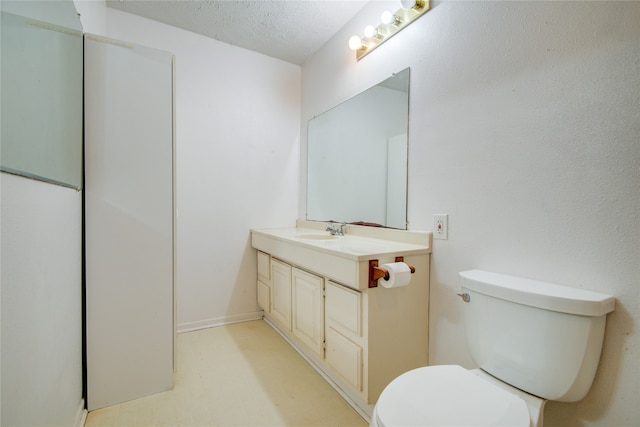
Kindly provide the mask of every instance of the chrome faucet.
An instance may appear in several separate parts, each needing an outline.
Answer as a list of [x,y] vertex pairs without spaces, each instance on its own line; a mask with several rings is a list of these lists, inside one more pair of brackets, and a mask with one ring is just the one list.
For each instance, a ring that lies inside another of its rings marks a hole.
[[341,222],[343,223],[338,224],[331,222],[325,227],[325,231],[329,231],[331,235],[342,236],[344,235],[345,231],[344,227],[347,225],[346,222]]

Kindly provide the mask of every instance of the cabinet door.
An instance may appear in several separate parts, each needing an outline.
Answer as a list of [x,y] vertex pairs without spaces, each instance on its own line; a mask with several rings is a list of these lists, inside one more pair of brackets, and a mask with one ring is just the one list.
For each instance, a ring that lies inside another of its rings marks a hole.
[[271,315],[288,330],[291,331],[291,266],[272,258],[271,263],[272,285],[272,293]]
[[325,356],[323,347],[324,339],[324,304],[323,291],[324,279],[295,268],[292,272],[293,318],[292,321],[293,334],[303,343],[321,357]]
[[271,278],[270,269],[270,255],[259,251],[257,253],[257,269],[258,279],[262,281],[262,282],[266,284],[270,283]]
[[268,314],[271,310],[271,290],[270,286],[264,283],[260,279],[257,282],[257,302],[259,307],[262,308]]
[[271,262],[270,264],[271,256],[258,250],[257,255],[257,273],[258,277],[257,284],[257,300],[258,306],[262,308],[267,313],[271,313]]

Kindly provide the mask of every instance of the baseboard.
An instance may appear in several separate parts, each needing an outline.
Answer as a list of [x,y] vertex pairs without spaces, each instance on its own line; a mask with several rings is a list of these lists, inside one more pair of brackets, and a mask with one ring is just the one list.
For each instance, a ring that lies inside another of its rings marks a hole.
[[253,312],[237,315],[225,316],[193,322],[188,322],[177,324],[177,333],[181,333],[214,327],[243,322],[254,320],[258,320],[263,318],[264,312],[260,310],[260,311]]
[[85,408],[85,403],[84,399],[81,399],[77,412],[74,424],[72,425],[75,427],[84,427],[87,417],[88,413],[86,409]]

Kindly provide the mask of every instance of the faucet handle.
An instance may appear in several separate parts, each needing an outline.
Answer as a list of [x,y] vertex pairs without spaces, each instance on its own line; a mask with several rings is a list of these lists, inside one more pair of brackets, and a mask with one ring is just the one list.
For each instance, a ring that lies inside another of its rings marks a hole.
[[340,222],[339,228],[338,230],[340,235],[344,235],[345,232],[344,227],[348,226],[346,222],[342,222],[341,224]]

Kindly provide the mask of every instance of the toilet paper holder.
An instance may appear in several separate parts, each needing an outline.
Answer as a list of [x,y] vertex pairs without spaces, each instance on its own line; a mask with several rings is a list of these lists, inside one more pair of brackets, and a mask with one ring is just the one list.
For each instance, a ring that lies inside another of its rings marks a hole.
[[[379,260],[369,260],[369,281],[368,288],[374,288],[378,286],[378,279],[383,278],[388,281],[389,277],[389,272],[385,269],[379,267]],[[404,262],[404,257],[400,256],[395,257],[395,262]],[[415,272],[415,266],[409,266],[411,273]]]

